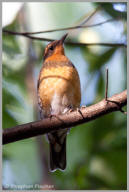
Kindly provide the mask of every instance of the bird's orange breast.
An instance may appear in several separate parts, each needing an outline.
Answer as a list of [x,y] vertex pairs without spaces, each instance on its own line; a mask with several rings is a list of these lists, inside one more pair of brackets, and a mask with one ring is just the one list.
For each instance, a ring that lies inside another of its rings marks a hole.
[[64,103],[62,104],[68,106],[72,106],[74,108],[78,107],[80,105],[81,97],[80,85],[80,81],[77,70],[76,69],[66,57],[63,57],[63,59],[56,60],[54,59],[49,59],[45,62],[43,67],[40,72],[39,81],[39,86],[38,91],[42,106],[43,109],[48,113],[50,113],[51,103],[53,98],[55,94],[56,93],[60,98],[64,98]]

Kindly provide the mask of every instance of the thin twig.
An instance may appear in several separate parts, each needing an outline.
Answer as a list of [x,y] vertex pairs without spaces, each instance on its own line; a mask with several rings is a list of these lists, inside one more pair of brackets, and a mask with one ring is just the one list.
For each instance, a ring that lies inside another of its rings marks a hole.
[[[124,43],[84,43],[69,41],[65,41],[65,44],[69,45],[78,46],[99,46],[114,47],[125,47],[126,49],[127,45]],[[30,36],[32,35],[25,35],[21,33],[17,32],[9,31],[4,31],[4,33],[7,33],[11,35],[16,35],[23,36],[30,39],[35,40],[44,41],[51,42],[55,40],[53,39],[45,38]]]
[[96,8],[82,23],[80,23],[80,26],[84,25],[86,23],[99,11],[101,11],[99,10],[103,8],[100,6]]
[[96,12],[97,9],[95,10],[90,14],[88,16],[88,13],[87,13],[77,20],[73,25],[73,26],[77,26],[80,25],[81,26],[87,23],[93,16]]
[[105,95],[105,99],[107,102],[108,94],[108,68],[106,68],[106,82]]
[[128,112],[124,111],[121,107],[120,110],[123,114],[127,115],[127,113]]
[[119,102],[108,99],[107,100],[107,101],[113,103],[117,104],[119,111],[126,115],[127,115],[127,112],[122,109],[123,105],[122,107]]
[[35,32],[15,32],[11,31],[7,30],[3,30],[4,33],[10,33],[11,32],[12,34],[19,35],[25,35],[23,36],[32,35],[44,33],[56,32],[59,31],[72,30],[80,28],[89,28],[99,26],[109,22],[115,21],[117,21],[113,19],[109,19],[107,20],[96,24],[83,26],[79,25],[71,27],[61,28],[54,29],[50,30],[47,30]]
[[48,133],[54,131],[71,127],[74,127],[80,124],[88,122],[98,118],[106,114],[110,113],[114,111],[120,111],[120,107],[121,108],[127,104],[127,90],[124,91],[109,98],[108,99],[108,104],[105,100],[105,99],[96,104],[92,105],[88,107],[84,107],[80,108],[81,114],[82,112],[83,118],[78,112],[78,110],[74,110],[73,112],[66,114],[57,116],[60,118],[53,117],[50,121],[50,117],[42,120],[21,125],[11,128],[5,129],[3,132],[3,144],[5,144],[9,143],[28,138]]

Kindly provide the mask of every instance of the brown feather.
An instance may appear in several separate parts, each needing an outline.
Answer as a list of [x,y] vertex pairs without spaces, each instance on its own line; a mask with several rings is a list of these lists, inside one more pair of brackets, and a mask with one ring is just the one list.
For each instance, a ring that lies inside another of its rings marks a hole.
[[[54,114],[55,115],[61,114],[68,111],[70,107],[74,108],[79,107],[81,99],[80,81],[78,73],[76,69],[69,59],[65,56],[63,45],[63,42],[66,37],[66,35],[59,40],[60,41],[55,41],[51,43],[46,47],[44,55],[44,62],[41,70],[39,75],[38,84],[37,86],[38,90],[39,104],[41,112],[41,118],[45,117],[49,117],[49,116]],[[48,134],[48,138],[50,145],[50,169],[53,171],[57,169],[61,169],[64,170],[66,166],[66,137],[68,129],[66,129],[62,131],[62,130],[54,132]]]

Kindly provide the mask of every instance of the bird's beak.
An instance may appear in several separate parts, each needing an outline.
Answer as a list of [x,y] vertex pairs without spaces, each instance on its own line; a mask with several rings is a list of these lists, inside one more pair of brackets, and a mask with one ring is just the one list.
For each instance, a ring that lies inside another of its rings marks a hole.
[[59,41],[62,45],[63,44],[68,34],[67,32]]

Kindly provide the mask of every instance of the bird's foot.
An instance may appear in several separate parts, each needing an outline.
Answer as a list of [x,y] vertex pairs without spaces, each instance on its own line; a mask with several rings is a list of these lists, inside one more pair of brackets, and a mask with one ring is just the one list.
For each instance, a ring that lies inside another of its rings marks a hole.
[[49,116],[48,114],[48,118],[52,119],[54,117],[58,118],[56,117],[58,116],[54,114],[50,114]]
[[81,108],[86,108],[86,105],[82,105]]

